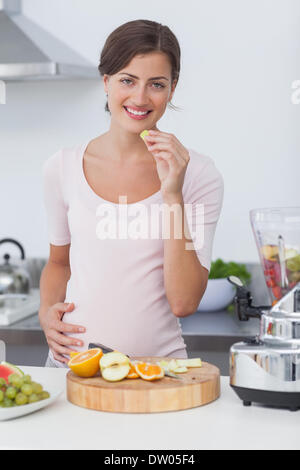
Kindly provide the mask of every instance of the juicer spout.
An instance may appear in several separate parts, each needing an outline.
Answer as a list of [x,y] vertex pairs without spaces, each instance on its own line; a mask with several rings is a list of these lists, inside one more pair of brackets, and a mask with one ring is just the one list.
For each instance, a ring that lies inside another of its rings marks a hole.
[[235,276],[230,276],[226,278],[230,283],[236,287],[236,295],[234,299],[235,312],[237,315],[240,321],[247,321],[252,317],[256,318],[260,318],[263,313],[263,311],[271,309],[271,306],[253,306],[252,303],[253,299],[251,294],[249,290],[245,287],[240,279]]

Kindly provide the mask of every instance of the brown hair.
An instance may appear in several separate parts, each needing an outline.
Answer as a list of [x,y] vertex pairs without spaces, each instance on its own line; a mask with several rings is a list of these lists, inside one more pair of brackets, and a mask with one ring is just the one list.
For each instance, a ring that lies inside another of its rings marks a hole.
[[[171,71],[172,85],[174,80],[178,82],[180,70],[180,59],[181,53],[179,44],[177,39],[169,27],[153,21],[147,20],[134,20],[121,25],[112,32],[107,38],[101,53],[100,62],[98,67],[101,77],[105,74],[109,75],[113,75],[128,65],[134,56],[159,51],[165,53],[169,58],[171,65]],[[104,110],[110,112],[107,101]],[[179,109],[171,103],[168,103],[172,109]]]

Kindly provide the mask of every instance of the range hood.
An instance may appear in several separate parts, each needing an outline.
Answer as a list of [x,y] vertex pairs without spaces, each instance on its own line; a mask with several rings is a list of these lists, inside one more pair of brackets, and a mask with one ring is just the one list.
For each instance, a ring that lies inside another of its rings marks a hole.
[[21,0],[0,0],[0,80],[7,81],[51,80],[68,79],[101,79],[97,67],[87,61],[59,40],[23,15],[21,7]]

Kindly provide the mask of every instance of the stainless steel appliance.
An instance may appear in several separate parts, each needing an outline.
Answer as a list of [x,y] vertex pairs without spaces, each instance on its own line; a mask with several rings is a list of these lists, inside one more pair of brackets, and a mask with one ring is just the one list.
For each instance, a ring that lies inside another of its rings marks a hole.
[[10,256],[8,252],[3,255],[4,263],[0,265],[0,325],[9,325],[36,313],[38,312],[40,303],[40,294],[38,288],[31,288],[31,279],[29,273],[24,266],[22,266],[25,260],[25,252],[21,243],[13,239],[8,238],[0,240],[0,246],[5,243],[15,244],[19,249],[21,253],[21,265],[17,265],[10,263]]
[[72,79],[99,79],[99,74],[97,67],[87,61],[75,51],[51,34],[37,24],[28,19],[22,12],[22,0],[0,0],[0,79],[7,81],[59,80]]
[[24,319],[34,314],[38,313],[40,305],[40,290],[36,288],[31,289],[29,294],[5,294],[2,296],[0,296],[0,326],[7,326]]
[[269,405],[287,407],[294,411],[300,408],[300,207],[274,208],[257,209],[250,211],[250,219],[270,299],[270,306],[253,306],[251,293],[246,289],[238,278],[231,276],[227,279],[238,288],[234,299],[236,313],[241,321],[246,321],[251,317],[256,317],[260,319],[260,332],[257,336],[233,345],[230,350],[230,384],[238,395],[243,401],[244,405],[249,405],[253,402]]
[[260,318],[260,334],[256,336],[235,344],[230,348],[230,384],[239,397],[243,400],[244,406],[249,406],[252,402],[281,407],[287,407],[294,411],[300,408],[300,282],[271,308],[267,306],[256,307],[252,305],[252,297],[249,291],[244,287],[239,279],[232,276],[227,279],[238,288],[235,300],[235,309],[240,321],[246,321],[251,317]]
[[288,407],[292,410],[300,409],[300,207],[290,207],[286,208],[277,208],[255,209],[250,212],[250,219],[270,299],[271,306],[253,306],[251,293],[244,287],[239,279],[231,276],[227,279],[238,288],[234,301],[236,313],[241,321],[246,321],[251,317],[260,317],[260,333],[255,337],[233,345],[230,350],[230,384],[238,395],[243,401],[244,405],[249,405],[253,402],[269,405]]
[[[3,257],[4,259],[4,263],[0,265],[0,296],[7,294],[28,294],[30,290],[31,283],[30,276],[27,270],[23,266],[14,265],[10,263],[10,253],[5,253]],[[23,247],[20,242],[10,238],[0,240],[0,245],[7,243],[13,244],[17,246],[21,253],[21,259],[23,263],[25,260],[25,252]],[[0,305],[1,303],[1,296],[0,298]]]

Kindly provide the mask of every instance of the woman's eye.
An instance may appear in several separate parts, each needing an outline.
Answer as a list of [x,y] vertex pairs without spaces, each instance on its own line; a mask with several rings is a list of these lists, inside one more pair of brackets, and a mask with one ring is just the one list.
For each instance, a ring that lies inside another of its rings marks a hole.
[[159,85],[159,87],[154,87],[157,88],[164,88],[165,86],[157,82],[152,84]]
[[[155,88],[164,88],[165,86],[157,82],[154,82],[153,85],[159,85],[154,87]],[[124,82],[131,82],[132,84],[132,80],[128,79],[122,79],[121,82],[127,84],[129,84]]]
[[121,81],[122,83],[127,82],[131,82],[131,80],[127,79],[122,79]]

